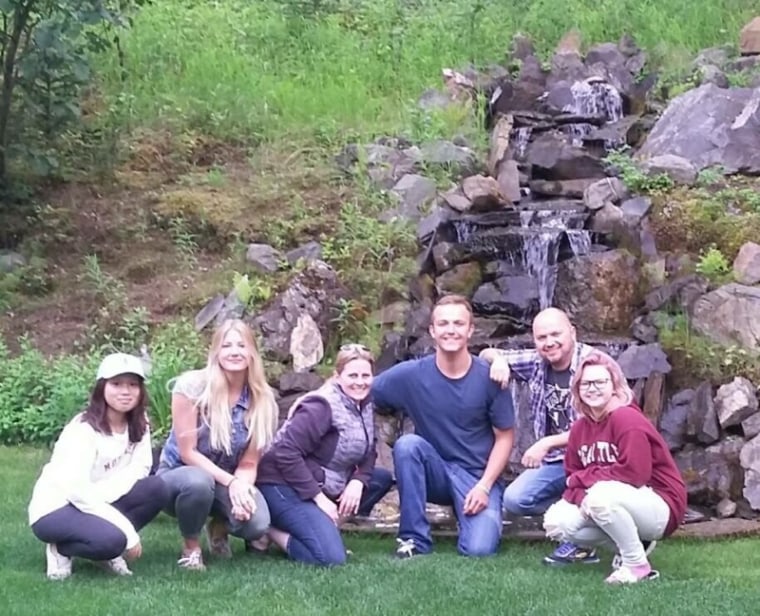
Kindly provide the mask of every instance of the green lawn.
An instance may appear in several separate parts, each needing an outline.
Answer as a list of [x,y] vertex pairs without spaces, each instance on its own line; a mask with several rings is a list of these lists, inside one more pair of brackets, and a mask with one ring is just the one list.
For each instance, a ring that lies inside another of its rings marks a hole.
[[654,562],[663,575],[659,581],[628,588],[608,588],[601,582],[609,564],[568,570],[549,570],[538,563],[549,545],[506,541],[496,559],[470,560],[457,556],[451,541],[439,541],[435,555],[410,561],[397,561],[388,556],[393,546],[391,538],[347,537],[354,555],[346,567],[335,570],[319,570],[292,564],[278,556],[258,557],[245,554],[239,542],[234,545],[235,559],[225,562],[212,561],[206,574],[179,572],[173,564],[179,544],[174,521],[162,516],[143,533],[145,556],[134,567],[134,578],[112,578],[85,562],[75,561],[75,575],[64,583],[45,580],[43,550],[27,527],[25,510],[32,483],[47,454],[39,450],[0,448],[6,496],[0,505],[0,612],[5,616],[21,614],[87,615],[182,614],[224,615],[255,614],[436,614],[500,614],[645,615],[665,614],[756,614],[758,593],[758,539],[716,542],[670,541],[655,551]]

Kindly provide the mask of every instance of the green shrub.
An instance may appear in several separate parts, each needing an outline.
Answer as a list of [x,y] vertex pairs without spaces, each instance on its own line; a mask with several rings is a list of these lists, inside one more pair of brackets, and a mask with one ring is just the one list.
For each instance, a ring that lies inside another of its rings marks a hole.
[[724,254],[717,248],[713,245],[701,254],[695,268],[698,273],[704,276],[714,283],[721,283],[726,281],[730,276],[731,270],[731,266]]
[[83,408],[86,403],[97,365],[97,357],[68,356],[58,359],[48,359],[32,346],[28,339],[21,339],[21,353],[11,358],[7,346],[0,340],[0,442],[7,443],[33,442],[48,443],[54,440],[67,421]]
[[[46,359],[27,339],[21,339],[19,353],[12,357],[6,344],[0,339],[0,443],[11,444],[26,442],[48,444],[54,441],[65,424],[86,405],[99,362],[104,355],[113,351],[110,347],[95,348],[85,353]],[[152,402],[149,411],[155,442],[160,442],[166,435],[171,424],[169,381],[185,370],[202,365],[205,345],[190,323],[180,322],[171,324],[157,331],[151,339],[152,370],[146,385]]]
[[655,321],[658,331],[658,339],[673,365],[673,370],[670,376],[677,387],[692,387],[703,381],[709,381],[716,385],[730,381],[734,376],[741,375],[756,383],[760,378],[760,355],[734,345],[724,346],[711,341],[693,330],[686,315],[679,312],[671,315],[662,313],[658,314]]
[[200,367],[204,364],[206,349],[205,344],[192,325],[185,321],[170,324],[155,335],[152,340],[151,349],[152,366],[147,386],[151,401],[150,416],[154,443],[158,443],[165,439],[171,427],[171,381],[184,371]]

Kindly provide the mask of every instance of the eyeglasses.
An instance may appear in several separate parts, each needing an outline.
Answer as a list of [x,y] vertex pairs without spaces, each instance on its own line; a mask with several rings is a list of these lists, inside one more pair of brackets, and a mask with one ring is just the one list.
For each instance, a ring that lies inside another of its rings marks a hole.
[[588,390],[592,389],[601,390],[606,385],[610,382],[610,379],[599,379],[595,380],[581,381],[580,384],[580,390]]
[[370,349],[364,345],[356,343],[349,343],[341,346],[339,350],[342,352],[345,351],[358,351],[362,352],[371,353]]

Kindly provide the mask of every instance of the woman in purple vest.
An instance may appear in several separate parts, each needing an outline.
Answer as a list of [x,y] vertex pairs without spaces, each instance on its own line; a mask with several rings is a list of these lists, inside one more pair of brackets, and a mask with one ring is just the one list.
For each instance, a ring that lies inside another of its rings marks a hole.
[[353,515],[369,515],[373,506],[389,491],[393,482],[390,471],[375,467],[376,452],[374,439],[373,408],[369,395],[373,377],[374,361],[369,349],[360,345],[353,344],[342,346],[337,357],[334,375],[322,387],[299,398],[291,408],[288,419],[278,431],[272,446],[259,463],[257,485],[269,506],[272,524],[266,537],[281,548],[294,560],[314,565],[331,566],[345,564],[346,552],[339,530],[340,520]]

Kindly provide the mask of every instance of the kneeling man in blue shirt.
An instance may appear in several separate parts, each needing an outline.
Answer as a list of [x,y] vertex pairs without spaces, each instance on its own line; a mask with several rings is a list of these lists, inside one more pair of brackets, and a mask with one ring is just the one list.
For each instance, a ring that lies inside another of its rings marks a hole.
[[472,306],[464,296],[448,295],[440,299],[433,309],[429,331],[436,345],[435,355],[403,362],[375,377],[372,393],[376,407],[405,412],[414,421],[415,433],[401,436],[392,450],[400,502],[400,515],[397,556],[404,559],[432,551],[430,525],[425,514],[426,502],[453,506],[459,527],[458,551],[465,556],[485,556],[495,553],[500,541],[502,526],[501,497],[503,488],[500,477],[508,461],[513,443],[514,410],[511,392],[489,378],[489,365],[469,352],[468,343],[474,331]]

